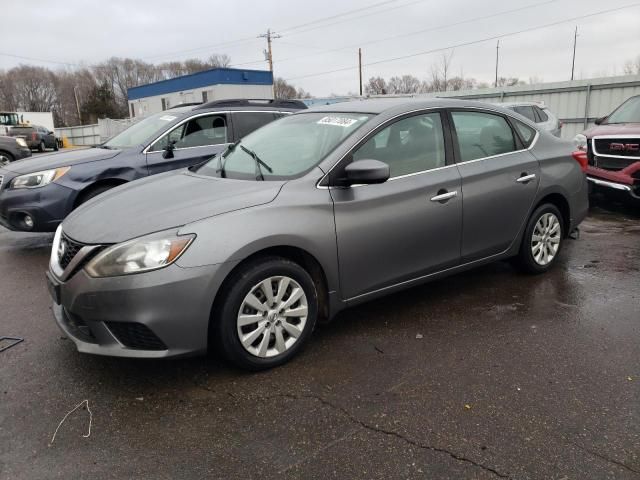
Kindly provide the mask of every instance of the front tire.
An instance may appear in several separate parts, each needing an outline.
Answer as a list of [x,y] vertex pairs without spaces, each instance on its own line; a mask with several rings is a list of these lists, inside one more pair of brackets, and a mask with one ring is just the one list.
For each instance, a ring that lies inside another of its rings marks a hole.
[[14,161],[14,159],[13,155],[7,152],[1,151],[0,152],[0,166],[7,165],[12,162]]
[[535,274],[543,273],[551,269],[556,262],[565,236],[563,218],[559,209],[554,204],[543,204],[534,211],[527,224],[517,260],[518,267],[525,272]]
[[238,367],[254,371],[269,369],[287,362],[297,354],[312,334],[318,315],[318,298],[316,286],[308,272],[296,263],[281,257],[268,257],[248,264],[233,273],[220,293],[221,303],[213,312],[212,337],[209,342],[218,347],[225,358]]

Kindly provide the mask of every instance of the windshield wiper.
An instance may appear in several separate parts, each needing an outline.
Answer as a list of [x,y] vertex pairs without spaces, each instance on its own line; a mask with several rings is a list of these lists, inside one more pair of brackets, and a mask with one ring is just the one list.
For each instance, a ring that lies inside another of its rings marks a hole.
[[241,140],[234,143],[229,145],[225,151],[218,157],[218,167],[215,173],[219,173],[221,178],[226,178],[225,167],[226,158],[227,158],[229,154],[233,152],[238,144],[239,144]]
[[269,173],[273,172],[272,168],[258,157],[256,153],[248,148],[240,144],[240,148],[254,159],[256,166],[256,180],[260,179],[260,180],[264,181],[264,177],[261,166],[265,167]]

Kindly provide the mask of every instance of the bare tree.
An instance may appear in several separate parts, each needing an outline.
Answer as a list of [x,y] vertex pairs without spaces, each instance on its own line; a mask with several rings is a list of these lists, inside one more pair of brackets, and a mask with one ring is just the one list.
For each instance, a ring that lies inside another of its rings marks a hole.
[[276,99],[291,99],[297,97],[297,91],[295,87],[287,82],[282,78],[275,78],[274,85],[274,93]]
[[208,59],[207,64],[212,68],[224,68],[228,67],[231,63],[231,57],[225,54],[212,54]]
[[449,52],[443,52],[439,61],[435,64],[431,66],[431,82],[433,90],[437,92],[442,91],[447,91],[449,83],[450,71],[451,62],[454,54],[454,49]]
[[365,86],[365,93],[369,95],[383,95],[388,93],[386,81],[381,77],[371,77],[368,82]]
[[401,76],[392,77],[389,81],[387,85],[387,89],[388,93],[395,94],[409,94],[418,93],[420,90],[421,84],[419,79],[411,75],[403,75]]
[[623,69],[624,74],[628,75],[639,74],[640,74],[640,55],[639,55],[634,59],[636,60],[629,60],[625,62]]

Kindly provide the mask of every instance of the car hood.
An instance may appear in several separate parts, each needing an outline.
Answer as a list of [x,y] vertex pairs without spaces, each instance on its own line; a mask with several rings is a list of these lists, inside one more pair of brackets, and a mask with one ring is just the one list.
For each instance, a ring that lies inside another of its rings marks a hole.
[[42,154],[25,159],[12,162],[3,168],[7,170],[20,174],[31,173],[44,170],[67,166],[71,166],[82,163],[112,158],[120,153],[122,150],[111,150],[100,148],[81,148],[61,152],[57,152],[46,154]]
[[591,138],[595,136],[606,135],[640,135],[640,123],[627,123],[625,124],[617,124],[605,125],[607,124],[592,127],[585,131],[584,134],[587,138]]
[[89,201],[65,219],[62,228],[66,235],[79,242],[91,244],[117,243],[147,234],[184,225],[201,219],[271,202],[278,194],[284,182],[231,180],[195,175],[188,171],[160,174],[115,188]]

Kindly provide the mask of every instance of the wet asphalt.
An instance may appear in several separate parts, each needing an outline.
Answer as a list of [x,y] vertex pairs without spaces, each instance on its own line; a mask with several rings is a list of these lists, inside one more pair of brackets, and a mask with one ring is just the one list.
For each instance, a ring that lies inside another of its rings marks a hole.
[[[0,354],[0,479],[152,478],[157,479],[226,478],[375,479],[640,479],[640,212],[602,201],[583,224],[580,240],[566,242],[558,266],[547,275],[526,277],[502,262],[435,282],[346,311],[336,321],[317,330],[307,348],[291,364],[258,375],[241,372],[209,357],[164,362],[116,359],[79,354],[53,323],[44,276],[52,236],[0,231],[0,335],[21,336],[26,340]],[[62,424],[52,445],[51,437],[66,413],[86,398],[92,414],[90,437],[88,411],[81,407]]]

